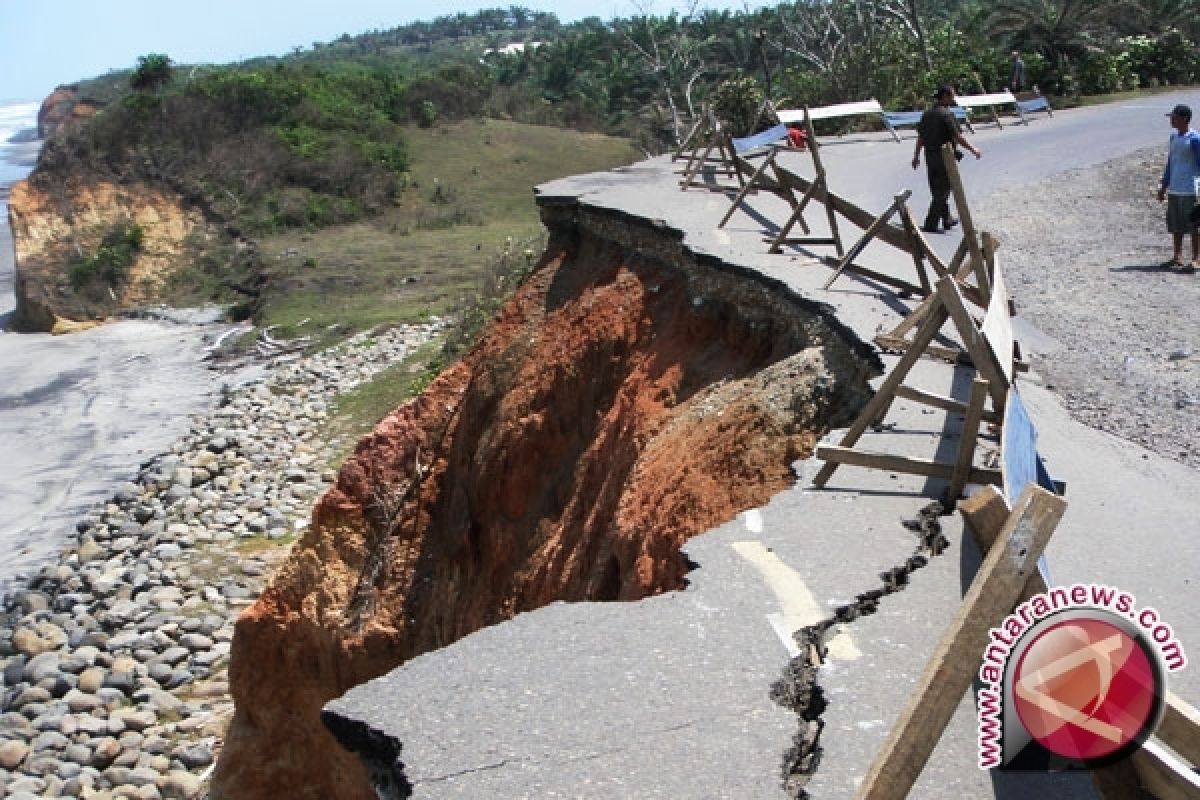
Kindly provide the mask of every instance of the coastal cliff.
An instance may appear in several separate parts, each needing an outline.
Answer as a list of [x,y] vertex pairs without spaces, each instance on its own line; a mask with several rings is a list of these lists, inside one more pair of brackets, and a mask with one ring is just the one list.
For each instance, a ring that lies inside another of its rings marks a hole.
[[60,85],[42,101],[37,117],[38,138],[45,139],[53,137],[66,128],[94,116],[99,111],[99,106],[82,95],[78,87],[73,85]]
[[[179,196],[158,186],[136,183],[119,184],[100,180],[45,189],[26,179],[13,185],[8,201],[9,222],[14,242],[16,308],[13,325],[17,330],[65,332],[98,322],[113,312],[158,301],[165,284],[181,265],[189,238],[207,239],[212,236],[201,212],[187,206]],[[141,246],[120,282],[95,296],[75,290],[66,265],[82,254],[95,251],[107,231],[117,224],[136,224],[144,234]]]
[[374,798],[365,767],[321,726],[320,711],[327,701],[411,658],[520,613],[557,601],[631,601],[685,586],[689,565],[678,549],[684,541],[767,499],[792,482],[791,464],[807,456],[824,430],[845,423],[865,401],[879,361],[820,305],[803,301],[775,283],[685,251],[677,233],[640,220],[566,204],[541,209],[551,239],[538,265],[464,359],[443,372],[420,397],[389,415],[357,448],[315,510],[311,527],[259,600],[238,619],[231,656],[230,683],[237,710],[213,779],[213,798],[277,798],[282,786],[294,798]]

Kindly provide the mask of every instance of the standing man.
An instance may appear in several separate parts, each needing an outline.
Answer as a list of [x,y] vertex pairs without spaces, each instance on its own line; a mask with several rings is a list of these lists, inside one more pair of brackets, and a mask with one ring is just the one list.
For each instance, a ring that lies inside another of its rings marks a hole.
[[978,160],[982,153],[962,136],[958,123],[950,108],[954,102],[954,92],[951,86],[944,85],[937,90],[934,106],[924,112],[917,126],[917,136],[912,163],[913,170],[919,168],[923,148],[925,153],[928,181],[931,194],[931,203],[921,230],[930,233],[939,233],[938,223],[942,222],[946,231],[958,224],[958,220],[951,216],[948,202],[952,188],[942,155],[942,146],[951,141],[973,154]]
[[1011,68],[1009,86],[1011,92],[1016,93],[1023,91],[1025,80],[1025,65],[1018,51],[1013,50],[1011,54]]
[[[1200,264],[1200,241],[1197,234],[1197,224],[1192,216],[1197,200],[1197,180],[1200,176],[1200,134],[1190,128],[1192,113],[1190,107],[1180,104],[1167,114],[1173,130],[1169,140],[1168,156],[1158,192],[1158,200],[1167,202],[1167,227],[1173,238],[1173,260],[1166,265],[1182,268],[1185,273],[1193,273]],[[1184,234],[1190,234],[1192,242],[1192,259],[1190,263],[1185,262],[1183,252]]]

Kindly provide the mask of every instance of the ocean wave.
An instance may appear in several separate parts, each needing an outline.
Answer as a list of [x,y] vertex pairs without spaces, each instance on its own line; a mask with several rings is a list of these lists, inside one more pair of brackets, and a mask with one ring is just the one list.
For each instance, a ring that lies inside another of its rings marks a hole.
[[41,103],[34,102],[0,105],[0,144],[6,144],[15,136],[23,132],[36,128],[38,111]]

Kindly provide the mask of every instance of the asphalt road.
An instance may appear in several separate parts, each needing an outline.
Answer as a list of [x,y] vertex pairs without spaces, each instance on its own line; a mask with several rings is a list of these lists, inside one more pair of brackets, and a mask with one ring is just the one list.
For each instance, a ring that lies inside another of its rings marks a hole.
[[[912,476],[842,467],[823,491],[808,486],[818,462],[800,463],[797,486],[687,545],[688,557],[699,565],[685,590],[635,604],[556,604],[474,634],[348,693],[329,707],[403,743],[402,759],[419,798],[781,798],[781,767],[798,722],[768,696],[794,649],[788,634],[880,584],[879,573],[906,560],[915,541],[899,520],[913,517],[941,486]],[[1041,435],[1039,449],[1068,486],[1069,508],[1047,551],[1055,582],[1094,581],[1124,588],[1168,619],[1185,647],[1200,648],[1194,577],[1200,561],[1200,501],[1196,471],[1071,421],[1051,393],[1031,384],[1021,392]],[[910,586],[843,630],[819,675],[826,696],[824,757],[809,788],[815,798],[851,797],[974,574],[979,559],[956,516],[942,518],[950,549],[914,575]],[[786,282],[795,292],[827,302],[864,340],[899,321],[894,297],[848,278],[828,293],[821,288],[830,271],[802,255],[766,256],[761,221],[785,218],[783,202],[760,194],[752,201],[759,216],[737,215],[723,231],[715,227],[729,201],[718,193],[678,192],[669,162],[660,158],[621,171],[574,177],[541,187],[541,193],[644,216],[686,231],[685,246]],[[1167,144],[1166,110],[1181,101],[1200,108],[1200,91],[1036,117],[1029,127],[981,128],[972,138],[985,155],[963,166],[969,198]],[[977,769],[975,708],[968,693],[916,785],[914,798],[1091,797],[1089,782],[1079,775],[1009,776]],[[912,132],[901,143],[870,136],[831,141],[822,148],[832,190],[873,211],[885,208],[899,189],[914,189],[913,210],[927,203],[924,173],[911,170]],[[872,435],[874,449],[927,457],[956,423],[931,426],[924,407],[897,401],[889,415],[898,432]],[[913,384],[942,393],[962,392],[968,372],[924,360],[912,371]],[[1172,690],[1200,702],[1200,677],[1194,668],[1172,675]],[[912,270],[908,255],[876,248],[900,275]],[[951,252],[959,237],[941,236],[936,245]],[[807,155],[788,153],[802,175]]]

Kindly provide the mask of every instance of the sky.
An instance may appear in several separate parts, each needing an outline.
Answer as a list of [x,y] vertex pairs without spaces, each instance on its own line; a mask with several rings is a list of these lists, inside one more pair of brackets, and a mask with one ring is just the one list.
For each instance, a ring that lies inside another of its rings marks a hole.
[[[113,70],[133,67],[141,54],[164,53],[177,63],[227,63],[265,55],[282,55],[315,42],[328,42],[347,32],[351,35],[456,13],[516,5],[555,13],[563,23],[591,16],[609,19],[647,12],[659,16],[687,8],[687,0],[542,0],[481,2],[473,0],[255,0],[0,0],[0,104],[41,100],[58,85],[93,77]],[[764,4],[743,0],[696,0],[696,8],[743,10]]]

